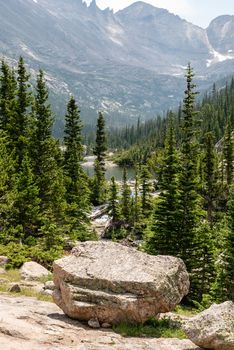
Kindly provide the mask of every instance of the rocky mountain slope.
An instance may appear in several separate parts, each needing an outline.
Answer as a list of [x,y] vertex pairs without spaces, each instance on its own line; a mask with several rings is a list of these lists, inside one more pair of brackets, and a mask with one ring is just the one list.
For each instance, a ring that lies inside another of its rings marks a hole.
[[200,91],[207,88],[216,80],[234,72],[234,16],[222,16],[215,19],[206,30],[187,22],[163,9],[156,8],[143,2],[137,2],[115,14],[109,9],[101,11],[93,0],[89,7],[81,0],[0,0],[0,54],[9,58],[15,62],[19,55],[23,55],[33,72],[41,66],[47,73],[47,80],[52,92],[52,99],[56,101],[57,110],[62,114],[64,102],[70,92],[76,96],[82,109],[83,117],[91,121],[96,115],[96,110],[100,109],[106,112],[107,120],[114,124],[125,124],[135,120],[140,116],[144,119],[152,117],[158,112],[177,105],[183,94],[184,78],[184,69],[189,60],[194,67]]

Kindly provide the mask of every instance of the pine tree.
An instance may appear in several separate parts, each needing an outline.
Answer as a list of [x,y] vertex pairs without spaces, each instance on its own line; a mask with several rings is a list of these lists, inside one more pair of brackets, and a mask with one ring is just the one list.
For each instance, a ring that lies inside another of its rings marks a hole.
[[32,102],[31,98],[31,94],[29,90],[30,86],[29,81],[30,75],[28,74],[22,57],[21,56],[18,63],[17,76],[17,83],[15,108],[11,113],[11,119],[9,123],[8,132],[12,141],[12,145],[15,151],[15,155],[17,160],[18,168],[20,170],[25,153],[27,153],[28,149],[29,124],[30,114],[29,110]]
[[[219,254],[217,258],[216,265],[216,271],[217,269],[216,278],[216,282],[214,286],[214,290],[216,299],[220,302],[230,300],[234,300],[234,190],[232,186],[231,191],[231,197],[228,204],[228,214],[226,222],[222,222],[222,230],[219,229],[217,233],[218,240],[222,242],[219,250]],[[220,234],[220,230],[222,233],[222,235]]]
[[126,168],[124,168],[123,173],[123,180],[121,198],[121,214],[126,224],[131,224],[132,219],[131,206],[131,190],[127,182],[127,173]]
[[151,191],[152,191],[150,182],[151,176],[151,175],[147,167],[148,166],[143,166],[142,165],[140,178],[141,182],[141,200],[142,214],[144,218],[148,218],[150,214],[152,208]]
[[179,162],[178,153],[176,149],[175,136],[172,115],[171,115],[169,120],[163,158],[161,162],[161,173],[159,186],[161,191],[154,212],[150,229],[150,236],[148,239],[147,249],[155,254],[172,255],[176,256],[179,252],[180,240],[179,242],[180,228],[178,220],[179,190]]
[[212,132],[205,133],[204,142],[204,153],[201,162],[203,165],[204,178],[202,182],[202,190],[201,192],[203,197],[205,210],[207,211],[207,219],[212,227],[214,220],[214,212],[215,212],[219,194],[218,187],[218,171],[217,167],[218,165],[218,161],[216,151],[214,145],[214,138]]
[[178,208],[180,231],[180,237],[177,238],[180,242],[180,249],[178,253],[185,263],[189,272],[191,272],[193,263],[194,262],[191,258],[191,254],[194,248],[194,230],[199,223],[201,214],[200,197],[197,192],[198,186],[197,169],[198,147],[196,140],[196,133],[195,122],[196,112],[194,111],[195,97],[197,93],[194,90],[196,86],[193,82],[193,78],[194,76],[193,71],[190,65],[188,65],[186,76],[187,87],[185,94],[183,109],[183,133],[181,145],[181,170],[179,182],[179,204]]
[[1,64],[0,73],[1,71],[0,80],[0,128],[3,130],[7,131],[9,126],[11,115],[13,113],[14,109],[15,102],[16,84],[14,73],[7,64],[4,60],[2,60]]
[[105,120],[103,115],[100,111],[98,117],[97,121],[96,140],[96,144],[94,150],[94,155],[96,156],[97,160],[100,164],[102,171],[105,172],[105,159],[107,148],[106,142],[107,142],[106,138],[105,125]]
[[214,252],[214,248],[213,231],[211,227],[209,222],[204,220],[200,224],[199,226],[195,228],[194,237],[194,249],[191,253],[190,259],[193,263],[192,269],[190,273],[191,288],[190,292],[190,296],[194,300],[201,302],[203,301],[203,299],[211,294],[211,288],[215,278]]
[[12,154],[9,150],[9,140],[4,131],[0,131],[0,243],[5,244],[15,239],[11,233],[10,233],[14,215],[13,212],[14,203],[16,198],[17,190],[16,191],[16,185],[15,162]]
[[92,201],[94,205],[98,205],[104,203],[106,195],[105,182],[105,159],[107,148],[106,142],[105,121],[102,113],[100,111],[99,113],[97,122],[96,139],[96,144],[94,150],[94,154],[96,158],[94,166],[94,175],[93,186]]
[[64,187],[62,167],[61,154],[58,144],[52,137],[52,127],[53,119],[51,109],[48,103],[48,90],[45,81],[43,71],[40,70],[37,76],[36,93],[33,111],[34,119],[34,127],[31,133],[30,147],[30,151],[32,159],[34,176],[39,191],[38,196],[40,200],[40,205],[41,225],[44,225],[44,221],[46,220],[46,216],[50,217],[51,221],[54,225],[62,220],[65,207],[64,195],[65,191]]
[[36,231],[39,218],[39,208],[40,200],[38,196],[38,188],[35,183],[29,157],[25,154],[22,161],[21,170],[16,181],[16,185],[17,193],[13,211],[14,213],[14,226],[16,230],[19,241],[24,241],[30,236],[34,236]]
[[230,186],[232,182],[233,176],[233,163],[234,159],[233,148],[233,127],[232,129],[230,118],[229,118],[226,125],[225,130],[223,144],[223,152],[225,161],[226,181],[227,185]]
[[73,96],[71,98],[67,106],[67,113],[65,119],[65,132],[64,143],[65,147],[64,160],[64,169],[66,176],[66,197],[67,201],[70,206],[70,216],[72,216],[74,220],[73,229],[78,229],[83,223],[87,223],[88,219],[87,215],[90,207],[89,198],[88,181],[80,162],[83,160],[83,151],[84,153],[82,142],[80,112]]
[[118,188],[116,184],[115,179],[113,176],[111,179],[110,189],[109,204],[109,214],[112,218],[113,225],[114,224],[120,219],[119,205],[118,200]]
[[131,208],[132,206],[133,220],[133,225],[134,233],[137,234],[142,233],[142,216],[141,203],[139,193],[139,168],[136,168],[135,180],[134,191],[134,196],[132,199],[132,203]]

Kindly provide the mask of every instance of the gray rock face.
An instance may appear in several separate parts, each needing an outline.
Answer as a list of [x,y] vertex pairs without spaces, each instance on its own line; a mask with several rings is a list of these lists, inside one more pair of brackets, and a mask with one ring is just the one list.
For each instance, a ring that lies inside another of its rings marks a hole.
[[207,29],[207,34],[210,42],[213,48],[217,51],[223,54],[232,54],[234,51],[234,16],[228,15],[224,15],[216,18],[212,21]]
[[73,249],[73,254],[54,263],[54,281],[56,289],[53,295],[55,303],[71,318],[87,321],[96,317],[100,323],[108,323],[115,324],[122,321],[139,323],[143,322],[149,318],[161,312],[168,312],[174,308],[189,291],[189,279],[184,263],[179,259],[167,256],[152,256],[113,242],[85,242]]
[[207,349],[222,350],[234,350],[234,303],[230,301],[218,305],[214,304],[209,309],[202,312],[185,323],[184,329],[190,339],[198,346],[203,347]]
[[9,350],[107,350],[199,350],[190,340],[143,338],[139,338],[123,337],[119,334],[114,333],[112,330],[98,330],[92,329],[76,321],[74,321],[65,316],[55,304],[36,300],[37,299],[24,297],[14,298],[0,295],[0,349]]
[[39,264],[35,262],[30,261],[23,264],[20,270],[21,276],[23,279],[30,280],[38,280],[41,278],[46,277],[50,275],[50,272],[45,268]]

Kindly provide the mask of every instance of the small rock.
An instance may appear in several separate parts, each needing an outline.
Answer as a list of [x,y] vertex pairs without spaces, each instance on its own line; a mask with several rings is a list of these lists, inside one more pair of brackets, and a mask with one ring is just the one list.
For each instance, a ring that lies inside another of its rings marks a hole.
[[46,290],[49,290],[54,291],[56,289],[55,285],[53,281],[47,281],[44,286],[45,291]]
[[21,276],[23,279],[30,280],[39,280],[40,278],[47,277],[50,275],[50,272],[45,268],[39,264],[35,262],[31,261],[32,262],[28,262],[24,263],[20,270]]
[[38,293],[39,293],[43,290],[44,284],[37,281],[21,281],[20,284],[21,288],[33,290]]
[[100,326],[105,329],[111,328],[111,324],[107,323],[104,323]]
[[10,281],[6,278],[0,278],[0,284],[8,284],[9,282]]
[[0,268],[0,275],[2,274],[6,274],[4,273],[6,272],[4,268]]
[[20,285],[18,284],[14,284],[10,286],[12,287],[9,288],[9,292],[14,293],[20,293],[21,291]]
[[8,256],[0,256],[0,266],[2,266],[6,265],[9,261],[10,260],[6,257]]
[[183,327],[188,337],[192,342],[201,347],[204,348],[216,350],[234,350],[234,303],[230,300],[219,305],[215,304],[208,309],[200,313],[186,322],[187,323]]
[[96,329],[100,328],[100,324],[97,318],[92,318],[94,319],[90,319],[88,322],[89,327]]
[[44,295],[51,296],[53,295],[53,291],[48,289],[44,289],[44,287],[40,292],[40,294]]

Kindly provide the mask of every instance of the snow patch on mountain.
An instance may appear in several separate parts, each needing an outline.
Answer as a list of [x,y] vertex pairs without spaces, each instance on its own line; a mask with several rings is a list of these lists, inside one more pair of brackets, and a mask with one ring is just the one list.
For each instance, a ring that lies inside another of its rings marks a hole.
[[110,40],[117,44],[121,46],[123,46],[123,41],[124,33],[123,29],[119,26],[115,25],[111,25],[107,26],[107,31],[109,32],[109,36]]
[[[35,54],[23,43],[21,43],[20,46],[23,51],[29,56],[35,60],[38,61],[40,61],[39,57]],[[34,0],[32,1],[36,1],[38,0]]]
[[231,52],[232,54],[232,50],[228,50],[228,54],[222,54],[213,49],[210,52],[213,57],[211,59],[207,59],[206,64],[207,67],[209,67],[213,64],[226,61],[226,60],[230,60],[234,59],[234,54],[230,55]]

